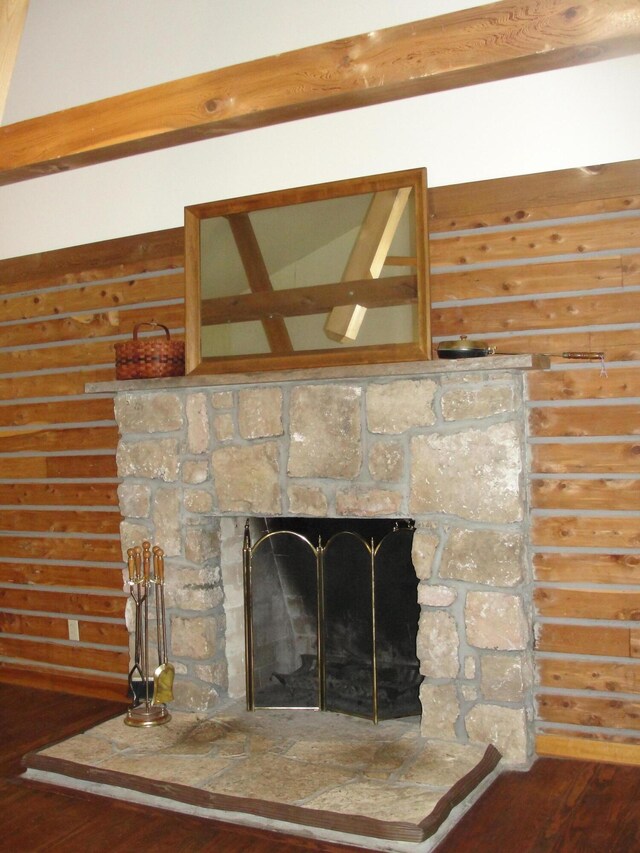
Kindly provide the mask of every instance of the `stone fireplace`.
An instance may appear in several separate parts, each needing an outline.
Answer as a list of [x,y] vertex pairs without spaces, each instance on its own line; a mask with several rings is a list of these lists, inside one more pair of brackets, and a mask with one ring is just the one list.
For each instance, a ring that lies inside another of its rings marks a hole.
[[532,754],[532,612],[527,540],[529,524],[526,478],[524,371],[544,365],[530,357],[505,357],[255,374],[104,383],[88,387],[93,391],[116,391],[115,412],[121,435],[118,451],[123,552],[147,538],[166,553],[169,656],[176,668],[175,708],[212,713],[223,700],[245,694],[242,549],[244,522],[251,517],[412,518],[416,525],[412,551],[420,610],[417,647],[421,675],[421,731],[425,737],[445,741],[494,743],[508,764],[525,764]]

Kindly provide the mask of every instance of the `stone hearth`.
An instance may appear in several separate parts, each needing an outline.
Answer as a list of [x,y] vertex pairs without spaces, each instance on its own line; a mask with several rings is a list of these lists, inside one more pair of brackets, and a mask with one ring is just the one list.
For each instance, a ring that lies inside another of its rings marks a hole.
[[417,647],[423,677],[421,734],[445,742],[494,744],[510,764],[526,764],[532,753],[532,643],[525,444],[524,370],[541,365],[528,357],[496,357],[473,360],[288,372],[241,376],[212,376],[92,385],[90,391],[117,391],[115,409],[121,436],[118,451],[123,550],[149,539],[166,553],[170,658],[177,668],[175,708],[203,713],[244,692],[242,529],[247,516],[406,517],[416,522],[413,552],[421,611]]

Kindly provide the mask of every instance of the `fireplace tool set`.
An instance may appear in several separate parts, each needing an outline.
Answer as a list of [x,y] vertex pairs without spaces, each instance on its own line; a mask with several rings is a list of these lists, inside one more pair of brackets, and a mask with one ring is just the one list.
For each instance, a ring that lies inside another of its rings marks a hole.
[[[173,700],[174,667],[167,659],[166,623],[164,593],[164,551],[156,545],[152,550],[150,543],[145,541],[142,546],[128,549],[128,585],[135,609],[134,662],[128,677],[130,691],[133,698],[133,704],[128,710],[124,720],[125,724],[138,727],[146,727],[164,724],[171,719],[165,703]],[[149,607],[151,595],[154,599],[156,620],[158,664],[152,674],[150,667]]]

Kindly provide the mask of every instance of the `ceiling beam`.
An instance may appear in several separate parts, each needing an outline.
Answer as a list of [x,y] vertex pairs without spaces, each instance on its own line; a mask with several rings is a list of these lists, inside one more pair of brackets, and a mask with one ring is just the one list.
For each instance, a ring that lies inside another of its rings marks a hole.
[[1,124],[8,93],[26,17],[29,0],[0,0],[0,124]]
[[636,0],[504,0],[496,3],[318,45],[189,77],[13,124],[0,127],[0,185],[191,142],[303,118],[542,71],[567,67],[640,52],[640,3]]

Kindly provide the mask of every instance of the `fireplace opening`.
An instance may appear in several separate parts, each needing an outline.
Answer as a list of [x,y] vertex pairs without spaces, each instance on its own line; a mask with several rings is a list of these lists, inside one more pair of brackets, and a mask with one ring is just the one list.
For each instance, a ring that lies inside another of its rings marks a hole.
[[244,547],[247,705],[250,710],[265,708],[320,709],[380,720],[420,714],[419,687],[422,679],[415,647],[420,609],[417,600],[417,579],[411,557],[414,523],[406,520],[368,519],[253,518],[246,521]]

